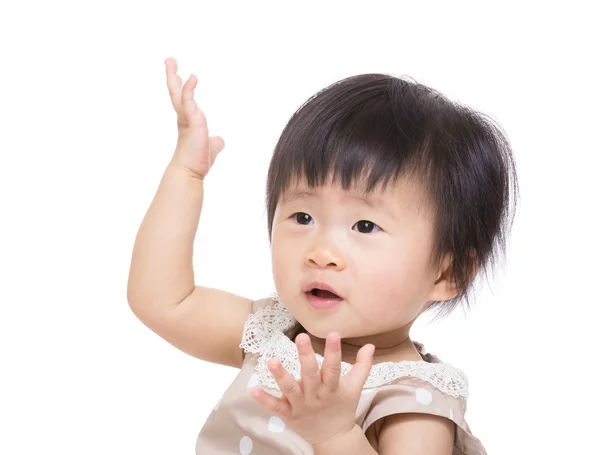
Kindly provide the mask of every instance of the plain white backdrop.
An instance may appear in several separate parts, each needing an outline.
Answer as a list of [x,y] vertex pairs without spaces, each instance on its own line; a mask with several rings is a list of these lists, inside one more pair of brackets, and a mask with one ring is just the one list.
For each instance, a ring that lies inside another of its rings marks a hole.
[[133,240],[176,144],[175,116],[166,90],[164,59],[177,57],[181,76],[198,75],[197,101],[208,117],[210,133],[221,135],[227,144],[207,179],[204,206],[195,247],[196,282],[258,299],[273,292],[264,203],[265,180],[271,153],[288,118],[311,94],[337,80],[358,73],[377,72],[409,76],[492,116],[505,128],[515,152],[522,193],[506,259],[491,282],[482,284],[474,310],[466,316],[459,311],[440,323],[417,322],[412,336],[443,359],[466,371],[472,385],[466,420],[491,454],[598,453],[599,387],[594,371],[598,360],[598,239],[599,179],[597,25],[590,3],[507,2],[252,2],[186,1],[155,2],[37,2],[4,3],[0,10],[0,211],[0,454],[193,454],[196,434],[237,371],[198,360],[180,352],[150,331],[131,313],[125,297]]

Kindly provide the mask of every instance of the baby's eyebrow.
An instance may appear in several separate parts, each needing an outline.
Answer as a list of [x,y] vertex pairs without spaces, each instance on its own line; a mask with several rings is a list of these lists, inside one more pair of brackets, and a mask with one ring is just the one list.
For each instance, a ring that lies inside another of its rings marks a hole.
[[[347,197],[358,201],[372,208],[377,210],[383,208],[385,204],[381,198],[358,194],[353,194],[348,192],[344,195]],[[317,197],[317,194],[315,192],[303,190],[294,190],[296,191],[291,191],[283,195],[282,199],[282,203],[289,203],[299,199],[313,199]]]

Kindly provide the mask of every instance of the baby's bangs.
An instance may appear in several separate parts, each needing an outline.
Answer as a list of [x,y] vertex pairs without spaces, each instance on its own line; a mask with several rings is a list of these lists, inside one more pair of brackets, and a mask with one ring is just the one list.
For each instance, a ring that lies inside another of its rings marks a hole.
[[417,170],[422,168],[421,163],[424,141],[420,138],[411,142],[401,131],[396,123],[391,109],[382,109],[381,100],[375,105],[366,104],[344,117],[327,121],[316,116],[313,121],[306,123],[306,128],[295,132],[293,141],[288,141],[279,155],[277,166],[282,172],[277,172],[272,185],[275,194],[279,195],[301,181],[314,188],[329,184],[339,185],[345,190],[355,190],[367,193],[377,189],[382,189],[406,175],[415,175]]

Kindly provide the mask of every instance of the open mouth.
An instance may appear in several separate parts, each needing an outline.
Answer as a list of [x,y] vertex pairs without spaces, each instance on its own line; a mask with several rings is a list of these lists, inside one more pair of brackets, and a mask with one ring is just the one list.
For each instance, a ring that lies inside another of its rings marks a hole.
[[328,299],[337,299],[342,298],[337,295],[327,290],[323,290],[316,288],[315,288],[310,291],[311,295],[318,297]]
[[337,307],[344,299],[331,290],[315,287],[306,292],[308,303],[314,308],[318,310],[322,310],[333,309]]
[[324,282],[315,281],[305,285],[303,289],[307,298],[309,304],[314,308],[318,310],[334,309],[340,305],[345,299],[345,297],[340,296],[335,288]]

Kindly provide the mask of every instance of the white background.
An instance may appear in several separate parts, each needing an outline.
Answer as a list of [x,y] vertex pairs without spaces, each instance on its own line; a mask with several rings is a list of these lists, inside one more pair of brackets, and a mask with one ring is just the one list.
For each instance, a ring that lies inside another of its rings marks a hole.
[[257,299],[273,291],[263,192],[270,156],[285,122],[307,97],[334,81],[357,73],[378,72],[409,76],[494,117],[503,125],[513,145],[522,189],[507,260],[491,283],[483,285],[475,309],[466,318],[460,311],[438,323],[418,322],[412,335],[441,358],[465,370],[472,384],[467,420],[490,454],[597,453],[598,379],[592,373],[598,359],[598,196],[598,42],[597,21],[590,2],[539,3],[425,2],[212,2],[194,1],[159,2],[8,2],[0,8],[0,196],[2,217],[0,243],[0,454],[193,454],[196,435],[211,410],[237,372],[184,355],[146,328],[131,312],[126,301],[126,286],[134,238],[177,141],[175,119],[167,92],[163,61],[176,56],[184,79],[192,72],[200,78],[195,97],[207,115],[211,132],[225,138],[226,146],[206,181],[205,201],[195,249],[196,282]]

